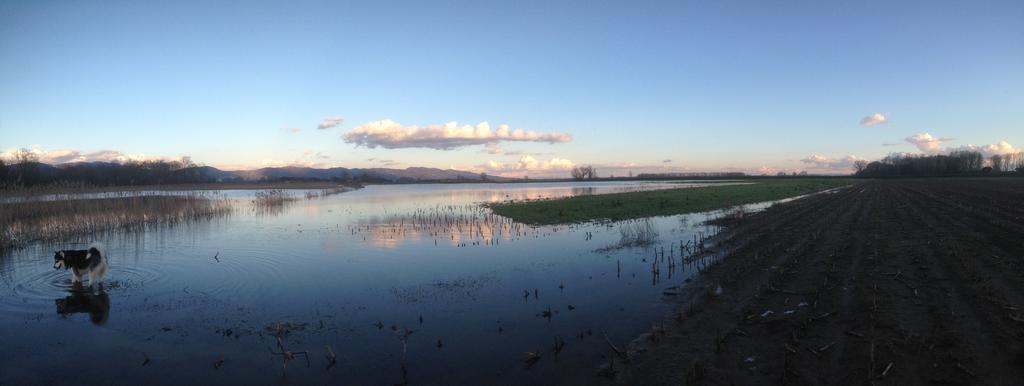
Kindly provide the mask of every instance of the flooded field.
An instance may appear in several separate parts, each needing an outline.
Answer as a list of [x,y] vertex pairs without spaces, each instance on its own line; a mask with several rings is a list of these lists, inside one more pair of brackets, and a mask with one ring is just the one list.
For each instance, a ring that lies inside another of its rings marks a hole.
[[[364,384],[507,384],[593,381],[596,366],[608,360],[610,342],[622,348],[668,311],[663,292],[686,282],[704,262],[681,257],[699,252],[700,239],[716,233],[718,228],[704,223],[713,213],[674,216],[624,223],[529,227],[492,214],[478,204],[486,202],[694,186],[698,183],[579,183],[414,185],[369,186],[357,191],[328,195],[288,192],[296,198],[269,209],[253,205],[253,191],[218,192],[236,203],[232,215],[141,230],[117,231],[55,243],[39,243],[3,252],[0,261],[0,338],[6,350],[0,363],[0,384],[79,384],[80,378],[103,384],[176,384],[196,379],[223,384],[335,383]],[[104,288],[72,288],[69,273],[52,269],[54,250],[82,248],[94,239],[105,242],[111,265]],[[641,229],[651,237],[635,239],[630,229]],[[528,362],[526,351],[540,355]]]

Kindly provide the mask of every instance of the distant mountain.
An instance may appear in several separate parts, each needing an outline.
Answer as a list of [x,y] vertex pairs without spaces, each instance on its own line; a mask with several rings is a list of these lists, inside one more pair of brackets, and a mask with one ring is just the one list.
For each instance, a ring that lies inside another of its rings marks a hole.
[[[395,182],[446,181],[471,180],[480,181],[482,178],[481,174],[450,169],[443,169],[420,167],[412,167],[404,169],[378,168],[344,168],[340,167],[323,169],[304,167],[269,167],[254,170],[234,171],[222,171],[222,173],[230,173],[245,180],[277,179],[283,178],[320,179],[332,179],[365,178]],[[511,179],[505,177],[487,176],[487,181],[506,181]]]
[[259,169],[251,170],[233,171],[229,172],[245,180],[277,179],[282,178],[321,179],[343,178],[340,168],[323,169],[319,169],[304,167],[269,167]]
[[[457,181],[481,181],[482,177],[477,173],[447,169],[443,169],[420,167],[412,167],[404,169],[378,168],[344,168],[340,167],[323,169],[306,167],[270,167],[251,170],[228,171],[209,166],[201,166],[193,169],[182,169],[197,172],[204,180],[213,181],[220,181],[239,180],[252,181],[282,179],[317,179],[321,180],[340,179],[366,179],[379,181],[402,182]],[[41,171],[48,175],[53,175],[59,170],[97,170],[117,167],[121,164],[108,162],[75,162],[56,165],[38,164]],[[507,181],[512,179],[496,176],[487,176],[487,181]]]
[[6,166],[13,170],[18,170],[24,168],[34,170],[32,171],[38,173],[42,176],[47,177],[51,176],[56,175],[59,170],[57,167],[48,164],[36,162],[31,162],[23,165],[19,164],[11,164]]
[[122,165],[116,162],[96,161],[80,161],[78,162],[70,162],[54,165],[55,168],[60,169],[65,169],[79,167],[90,167],[94,168],[115,167]]
[[238,172],[225,171],[212,167],[208,166],[201,166],[196,168],[200,175],[207,179],[216,181],[220,181],[243,178],[236,173]]
[[[364,173],[368,173],[375,177],[398,180],[402,179],[435,181],[444,180],[482,180],[481,174],[450,169],[443,169],[420,167],[410,167],[405,169],[371,168],[373,169],[351,169],[354,171],[361,171]],[[504,181],[509,180],[508,178],[492,176],[487,176],[487,179],[493,181]]]

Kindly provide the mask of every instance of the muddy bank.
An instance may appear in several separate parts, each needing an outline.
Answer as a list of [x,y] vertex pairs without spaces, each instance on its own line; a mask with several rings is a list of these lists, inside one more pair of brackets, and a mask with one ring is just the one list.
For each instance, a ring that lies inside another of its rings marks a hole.
[[612,384],[914,384],[937,383],[970,384],[1017,384],[1024,376],[1024,208],[1024,179],[932,179],[926,180],[864,182],[833,194],[818,195],[776,206],[738,222],[717,243],[723,259],[671,300],[678,303],[678,312],[633,344],[627,365],[617,358]]

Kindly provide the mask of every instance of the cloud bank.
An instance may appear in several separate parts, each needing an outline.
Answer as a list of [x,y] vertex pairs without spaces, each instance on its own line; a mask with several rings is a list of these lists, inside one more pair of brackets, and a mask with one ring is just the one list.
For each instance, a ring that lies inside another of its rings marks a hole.
[[[114,150],[103,150],[87,153],[72,149],[46,150],[34,145],[29,151],[39,162],[53,165],[76,162],[115,162],[122,163],[130,161],[165,160],[169,158],[163,157],[150,157],[140,153],[130,154]],[[0,159],[7,161],[13,160],[19,149],[8,149],[0,154]]]
[[1020,152],[1024,149],[1016,148],[1005,140],[993,144],[983,145],[975,145],[971,144],[955,147],[949,147],[943,146],[945,142],[953,141],[955,138],[942,138],[936,137],[928,133],[919,133],[905,139],[905,141],[916,146],[920,151],[931,155],[948,153],[955,151],[972,151],[981,153],[986,157],[999,154],[1000,155]]
[[954,140],[953,138],[940,138],[932,136],[931,134],[926,132],[927,133],[918,133],[912,136],[905,138],[905,141],[915,146],[924,153],[934,154],[941,153],[943,150],[943,143]]
[[527,155],[520,158],[519,161],[512,163],[503,163],[491,160],[481,168],[487,171],[501,175],[522,175],[531,172],[546,172],[571,169],[576,165],[570,160],[555,157],[548,160],[538,160],[531,156]]
[[972,144],[948,149],[950,151],[973,151],[982,153],[986,157],[990,157],[994,155],[1000,155],[1016,153],[1024,151],[1024,149],[1016,148],[1006,141],[1004,140],[995,144],[991,144],[982,146],[977,146]]
[[496,143],[486,143],[484,149],[486,153],[494,155],[503,155],[507,152],[502,148],[500,144]]
[[542,133],[517,129],[510,129],[508,125],[500,125],[492,131],[488,122],[481,122],[474,126],[468,125],[459,125],[454,121],[439,125],[431,125],[420,127],[414,125],[406,126],[391,120],[383,120],[366,123],[343,134],[344,142],[372,148],[381,147],[389,149],[404,148],[427,148],[441,150],[450,150],[471,145],[492,144],[505,141],[556,143],[564,143],[572,141],[571,135],[560,133]]
[[852,171],[855,161],[867,160],[850,154],[841,158],[830,158],[823,155],[815,154],[800,160],[804,164],[812,165],[814,169],[832,171]]
[[330,116],[326,117],[318,124],[317,129],[322,130],[334,127],[340,125],[344,122],[344,118],[340,117],[335,117]]
[[868,116],[864,117],[860,122],[861,125],[869,126],[873,125],[882,124],[886,123],[886,119],[887,119],[885,115],[878,113]]

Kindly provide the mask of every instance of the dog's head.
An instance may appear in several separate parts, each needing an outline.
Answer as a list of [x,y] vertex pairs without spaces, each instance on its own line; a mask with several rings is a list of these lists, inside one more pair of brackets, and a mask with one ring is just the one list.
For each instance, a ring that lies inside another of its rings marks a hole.
[[64,251],[56,251],[54,257],[54,269],[67,269],[67,265],[65,261],[65,255]]

